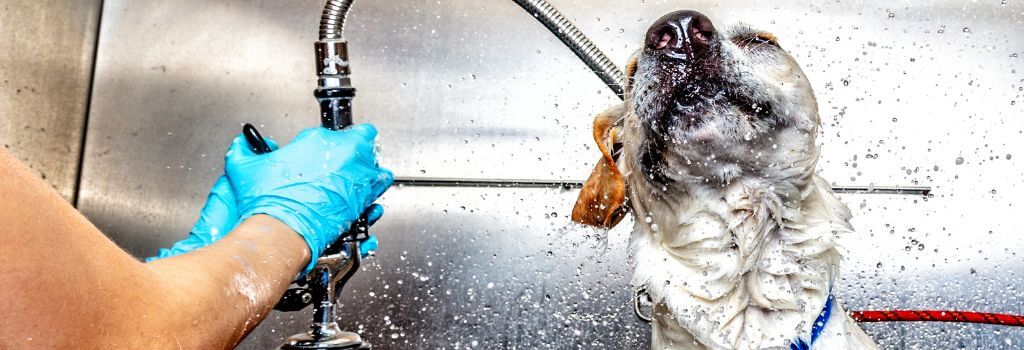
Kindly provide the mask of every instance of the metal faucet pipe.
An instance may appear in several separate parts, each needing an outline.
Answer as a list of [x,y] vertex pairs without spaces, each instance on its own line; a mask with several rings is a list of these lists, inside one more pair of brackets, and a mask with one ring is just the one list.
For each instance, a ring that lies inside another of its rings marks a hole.
[[[310,331],[294,335],[286,340],[281,350],[323,350],[334,349],[367,350],[372,347],[356,333],[341,330],[336,322],[335,305],[343,287],[361,266],[360,243],[368,238],[368,224],[365,212],[340,238],[325,250],[323,256],[319,257],[312,272],[299,284],[309,286],[288,290],[275,308],[284,311],[299,310],[310,304],[314,304],[314,318]],[[344,39],[343,33],[346,16],[354,0],[327,0],[322,14],[319,32],[319,40],[314,44],[318,82],[314,94],[320,107],[321,125],[329,130],[340,130],[353,124],[351,104],[356,90],[351,85],[347,43]]]
[[338,40],[343,40],[343,35],[345,20],[348,12],[354,0],[329,0],[326,4],[321,18],[319,36],[319,41]]
[[545,0],[513,0],[546,27],[584,62],[620,99],[624,99],[624,74],[614,62],[610,59],[584,34],[567,18]]

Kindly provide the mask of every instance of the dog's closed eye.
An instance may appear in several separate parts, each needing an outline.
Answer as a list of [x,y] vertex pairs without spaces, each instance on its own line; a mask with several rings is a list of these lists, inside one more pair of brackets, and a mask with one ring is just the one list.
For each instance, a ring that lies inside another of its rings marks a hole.
[[776,37],[772,34],[768,32],[757,32],[743,35],[738,35],[732,38],[732,41],[739,46],[745,48],[753,50],[764,47],[779,47]]

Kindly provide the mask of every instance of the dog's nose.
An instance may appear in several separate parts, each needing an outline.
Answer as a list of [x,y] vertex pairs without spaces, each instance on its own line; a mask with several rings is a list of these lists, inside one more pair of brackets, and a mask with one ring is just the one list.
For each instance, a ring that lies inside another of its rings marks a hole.
[[648,50],[659,51],[664,51],[673,56],[686,55],[680,58],[694,59],[704,56],[710,49],[717,33],[710,19],[699,12],[691,10],[683,10],[670,13],[658,19],[649,29],[647,33],[646,46]]

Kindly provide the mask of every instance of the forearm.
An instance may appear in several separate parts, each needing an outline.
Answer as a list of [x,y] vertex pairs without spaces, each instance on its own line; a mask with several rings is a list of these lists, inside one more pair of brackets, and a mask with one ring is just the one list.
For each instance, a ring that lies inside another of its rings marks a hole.
[[184,256],[143,264],[119,248],[42,181],[0,148],[0,226],[0,349],[41,348],[196,348],[209,349],[230,347],[263,318],[289,283],[309,260],[308,248],[301,237],[276,220],[263,216],[254,216],[240,225],[221,242]]
[[309,259],[308,249],[303,239],[281,222],[267,216],[257,215],[245,221],[220,242],[192,253],[147,264],[151,271],[159,276],[164,288],[170,291],[171,301],[179,311],[173,319],[161,320],[158,325],[178,324],[176,329],[189,330],[191,334],[181,334],[194,343],[189,345],[204,348],[228,348],[237,343],[268,314],[273,306]]

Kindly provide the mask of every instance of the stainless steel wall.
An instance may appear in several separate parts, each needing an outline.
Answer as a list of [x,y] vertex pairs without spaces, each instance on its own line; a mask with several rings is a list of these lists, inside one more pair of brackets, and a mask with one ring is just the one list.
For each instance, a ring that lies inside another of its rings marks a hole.
[[[842,196],[855,212],[858,235],[844,238],[847,259],[838,295],[851,308],[955,308],[1024,313],[1024,267],[1015,199],[1024,195],[1019,150],[1024,131],[1021,64],[1024,3],[938,1],[900,5],[861,1],[819,3],[763,2],[559,0],[553,2],[620,63],[636,48],[649,23],[669,11],[686,7],[704,11],[718,23],[745,21],[772,31],[804,66],[817,90],[824,121],[822,173],[837,184],[920,184],[936,188],[932,198],[868,195]],[[322,1],[154,0],[106,0],[81,189],[80,209],[127,250],[144,257],[184,237],[220,167],[224,149],[243,122],[255,122],[269,135],[285,142],[303,128],[315,125],[311,48]],[[388,212],[377,228],[383,249],[344,295],[345,327],[358,329],[379,348],[635,348],[647,345],[647,326],[634,320],[628,306],[625,226],[610,233],[606,248],[593,231],[569,225],[566,216],[576,195],[571,190],[418,188],[397,188],[384,197]],[[347,31],[352,50],[359,119],[379,125],[383,160],[402,176],[583,179],[597,157],[590,141],[590,117],[616,100],[558,41],[510,1],[443,0],[427,2],[357,1]],[[1024,331],[999,327],[927,324],[865,325],[871,335],[890,348],[1021,347]],[[240,348],[267,349],[306,326],[308,313],[274,313]]]
[[58,0],[2,0],[0,4],[0,145],[24,162],[66,198],[72,199],[77,179],[82,135],[101,2],[97,0],[62,1]]

